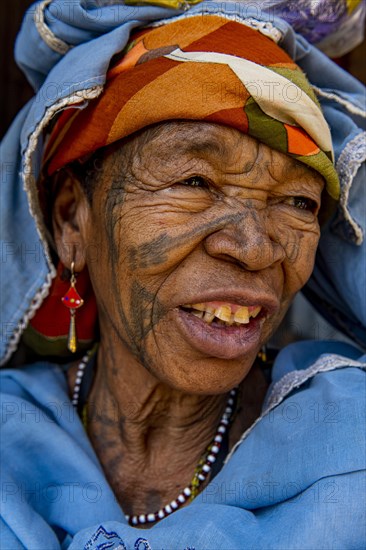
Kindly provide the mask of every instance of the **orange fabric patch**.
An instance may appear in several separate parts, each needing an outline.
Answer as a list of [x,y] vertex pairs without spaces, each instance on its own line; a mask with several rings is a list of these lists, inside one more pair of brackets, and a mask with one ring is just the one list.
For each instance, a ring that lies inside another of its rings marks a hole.
[[240,131],[244,133],[248,133],[249,124],[248,119],[244,110],[242,106],[238,108],[226,109],[214,113],[205,117],[204,120],[209,122],[213,122],[224,125],[233,127]]
[[[129,101],[143,86],[154,80],[161,74],[178,64],[177,62],[165,59],[163,64],[161,59],[156,59],[125,72],[111,80],[106,84],[104,92],[99,98],[91,101],[87,109],[80,111],[77,117],[77,124],[73,124],[65,136],[57,154],[51,161],[48,170],[50,174],[74,159],[80,158],[108,144],[108,134],[122,105]],[[131,106],[137,107],[133,100]]]
[[79,114],[79,110],[75,108],[69,108],[62,112],[53,129],[52,133],[48,142],[45,150],[43,162],[47,163],[59,146],[61,144],[63,144],[64,139],[68,131],[74,120]]
[[207,32],[211,32],[225,25],[225,20],[216,16],[204,16],[205,24],[202,26],[202,21],[203,17],[195,18],[189,18],[175,22],[173,22],[168,25],[151,30],[144,38],[144,44],[149,50],[156,49],[166,46],[168,44],[177,44],[182,49],[207,34]]
[[288,153],[304,156],[308,156],[316,154],[321,150],[319,148],[305,131],[300,128],[290,125],[284,124],[287,133],[288,149]]
[[264,36],[257,31],[243,25],[239,25],[234,22],[228,22],[220,28],[210,33],[195,41],[190,43],[187,47],[187,51],[213,51],[238,57],[269,67],[273,64],[278,63],[287,63],[294,64],[293,60],[278,46],[269,38]]
[[[144,127],[159,121],[178,119],[199,120],[225,108],[229,109],[243,107],[249,95],[230,68],[226,65],[212,64],[207,64],[204,71],[199,63],[178,63],[173,67],[145,85],[140,81],[139,89],[129,102],[120,102],[123,106],[114,121],[108,136],[107,143],[111,143]],[[168,59],[158,59],[151,61],[166,66]],[[143,72],[150,63],[146,63],[140,66]],[[160,93],[164,89],[164,96]]]

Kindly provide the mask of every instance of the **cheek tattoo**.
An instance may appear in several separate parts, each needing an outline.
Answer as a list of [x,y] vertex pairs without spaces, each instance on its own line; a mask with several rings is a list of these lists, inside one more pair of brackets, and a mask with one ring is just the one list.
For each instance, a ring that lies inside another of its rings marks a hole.
[[142,269],[162,264],[168,261],[168,254],[183,242],[192,239],[202,238],[211,230],[217,230],[228,224],[234,224],[245,221],[246,213],[234,213],[232,214],[227,214],[209,222],[204,223],[186,232],[175,236],[171,236],[166,232],[138,246],[132,246],[128,248],[129,268],[133,270],[140,268]]

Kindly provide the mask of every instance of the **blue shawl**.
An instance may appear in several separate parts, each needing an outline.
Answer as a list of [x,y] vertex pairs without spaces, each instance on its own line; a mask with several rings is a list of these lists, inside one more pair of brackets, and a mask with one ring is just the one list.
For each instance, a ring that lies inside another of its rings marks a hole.
[[303,342],[289,346],[279,354],[273,370],[273,381],[266,398],[261,416],[243,436],[219,474],[193,502],[147,530],[130,527],[106,480],[79,418],[70,401],[64,374],[58,365],[40,363],[20,369],[0,371],[2,427],[1,483],[2,491],[1,544],[2,549],[93,550],[102,549],[163,550],[326,549],[364,549],[366,540],[365,462],[366,438],[364,427],[366,395],[365,373],[366,357],[351,345],[328,342]]

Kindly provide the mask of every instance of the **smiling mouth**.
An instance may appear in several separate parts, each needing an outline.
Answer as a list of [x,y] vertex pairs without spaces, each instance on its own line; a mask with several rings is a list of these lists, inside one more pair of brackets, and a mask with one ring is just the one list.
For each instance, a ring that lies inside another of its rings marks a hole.
[[200,319],[206,323],[215,326],[242,326],[250,323],[250,320],[256,318],[261,313],[262,307],[260,306],[241,306],[234,304],[212,302],[208,303],[203,303],[187,304],[180,306],[180,309],[189,313]]

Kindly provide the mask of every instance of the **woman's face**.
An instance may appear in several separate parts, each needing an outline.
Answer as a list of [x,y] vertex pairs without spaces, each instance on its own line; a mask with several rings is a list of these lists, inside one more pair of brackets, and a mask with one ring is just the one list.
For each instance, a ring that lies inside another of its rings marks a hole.
[[136,137],[106,158],[90,207],[81,218],[80,233],[99,309],[102,339],[107,338],[110,347],[120,348],[126,356],[136,358],[152,374],[169,385],[187,392],[220,393],[238,384],[248,373],[259,350],[278,326],[295,294],[311,275],[319,234],[317,215],[323,184],[321,176],[299,163],[230,128],[208,123],[179,122],[163,124]]

